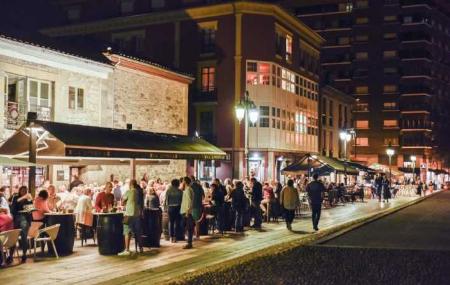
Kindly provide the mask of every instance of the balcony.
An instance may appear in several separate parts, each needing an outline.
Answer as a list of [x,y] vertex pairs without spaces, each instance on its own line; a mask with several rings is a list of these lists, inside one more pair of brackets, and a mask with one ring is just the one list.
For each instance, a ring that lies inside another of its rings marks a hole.
[[[27,112],[24,110],[28,110],[27,105],[16,102],[7,101],[5,112],[6,128],[12,130],[18,129],[22,124],[26,122]],[[38,120],[49,121],[52,119],[52,108],[45,106],[30,106],[29,111],[32,112],[36,112]]]
[[198,90],[194,93],[193,98],[193,103],[206,103],[217,102],[217,89],[214,89],[210,90]]
[[421,114],[419,113],[429,114],[431,110],[431,109],[430,105],[426,104],[402,104],[401,109],[401,113],[404,114],[414,114],[416,113]]

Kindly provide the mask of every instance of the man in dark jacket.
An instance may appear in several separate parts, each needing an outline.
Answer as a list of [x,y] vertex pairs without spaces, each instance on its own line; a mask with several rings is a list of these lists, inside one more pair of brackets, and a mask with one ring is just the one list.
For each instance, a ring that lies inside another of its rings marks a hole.
[[251,182],[250,187],[251,185],[251,205],[250,209],[251,213],[251,217],[254,218],[254,222],[252,226],[252,227],[256,229],[260,229],[261,227],[262,221],[261,210],[260,206],[263,198],[262,189],[262,185],[261,183],[257,181],[257,179],[253,177],[250,182]]
[[244,187],[242,182],[241,181],[237,181],[235,186],[236,188],[231,192],[232,206],[232,207],[235,212],[235,231],[238,232],[242,232],[244,231],[243,224],[243,217],[246,206],[246,197],[243,188]]
[[311,182],[307,185],[306,190],[308,194],[311,203],[312,213],[312,219],[313,227],[315,231],[318,231],[318,224],[320,219],[322,203],[323,199],[323,193],[325,192],[325,188],[322,182],[318,181],[318,175],[317,173],[313,175],[313,177],[314,181]]

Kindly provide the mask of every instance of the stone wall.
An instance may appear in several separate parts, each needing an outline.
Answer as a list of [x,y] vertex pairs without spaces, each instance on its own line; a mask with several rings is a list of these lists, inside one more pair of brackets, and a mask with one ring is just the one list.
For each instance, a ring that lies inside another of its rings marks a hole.
[[125,128],[127,123],[131,123],[134,129],[184,135],[188,133],[188,88],[187,84],[183,84],[175,81],[126,69],[119,68],[114,71],[115,92],[114,103],[114,128]]

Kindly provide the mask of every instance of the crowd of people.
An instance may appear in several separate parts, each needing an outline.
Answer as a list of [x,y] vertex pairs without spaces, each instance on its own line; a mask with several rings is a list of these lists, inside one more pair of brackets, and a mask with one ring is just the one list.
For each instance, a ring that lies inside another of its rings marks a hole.
[[[288,179],[284,186],[276,181],[260,183],[256,178],[237,180],[226,179],[222,181],[216,178],[211,183],[201,182],[192,176],[164,182],[160,179],[150,180],[146,174],[140,180],[128,179],[122,182],[113,177],[103,185],[86,185],[76,175],[68,187],[63,185],[56,187],[47,181],[35,191],[37,196],[33,199],[26,186],[10,188],[4,187],[0,188],[0,232],[15,228],[21,230],[20,248],[22,249],[22,262],[26,261],[28,248],[27,237],[28,230],[32,221],[45,223],[46,213],[57,212],[74,213],[77,225],[92,227],[94,222],[93,213],[98,212],[103,213],[121,211],[124,215],[125,250],[118,255],[130,255],[130,237],[135,236],[139,251],[143,250],[141,238],[143,209],[148,208],[160,211],[167,221],[163,225],[164,236],[172,243],[177,243],[177,232],[181,231],[187,235],[185,248],[192,248],[194,236],[199,237],[199,223],[205,216],[206,209],[215,217],[214,222],[217,233],[223,234],[225,230],[232,230],[239,233],[244,231],[244,226],[249,226],[255,229],[261,229],[263,217],[282,216],[285,220],[287,229],[291,230],[296,211],[300,204],[300,193],[305,193],[311,208],[313,229],[317,231],[320,217],[323,199],[331,206],[340,202],[354,201],[358,198],[364,199],[364,185],[355,183],[353,187],[345,187],[343,183],[338,184],[320,180],[316,173],[310,183],[306,177],[296,180]],[[387,202],[395,192],[395,187],[390,187],[390,183],[386,176],[380,175],[373,180],[372,197]],[[422,183],[418,183],[416,192],[422,195]],[[230,223],[230,211],[233,221]],[[6,262],[11,262],[10,256]]]

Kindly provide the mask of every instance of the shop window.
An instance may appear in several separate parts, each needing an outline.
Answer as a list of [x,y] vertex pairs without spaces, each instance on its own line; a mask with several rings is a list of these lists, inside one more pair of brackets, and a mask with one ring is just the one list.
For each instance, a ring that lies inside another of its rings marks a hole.
[[210,92],[215,91],[216,86],[215,83],[215,67],[202,67],[201,72],[201,91],[204,92]]
[[356,140],[356,145],[359,146],[369,146],[369,142],[367,137],[357,137]]
[[69,109],[83,109],[84,107],[84,89],[80,88],[73,87],[69,87]]
[[369,121],[367,120],[357,120],[356,123],[356,128],[359,129],[369,129]]

